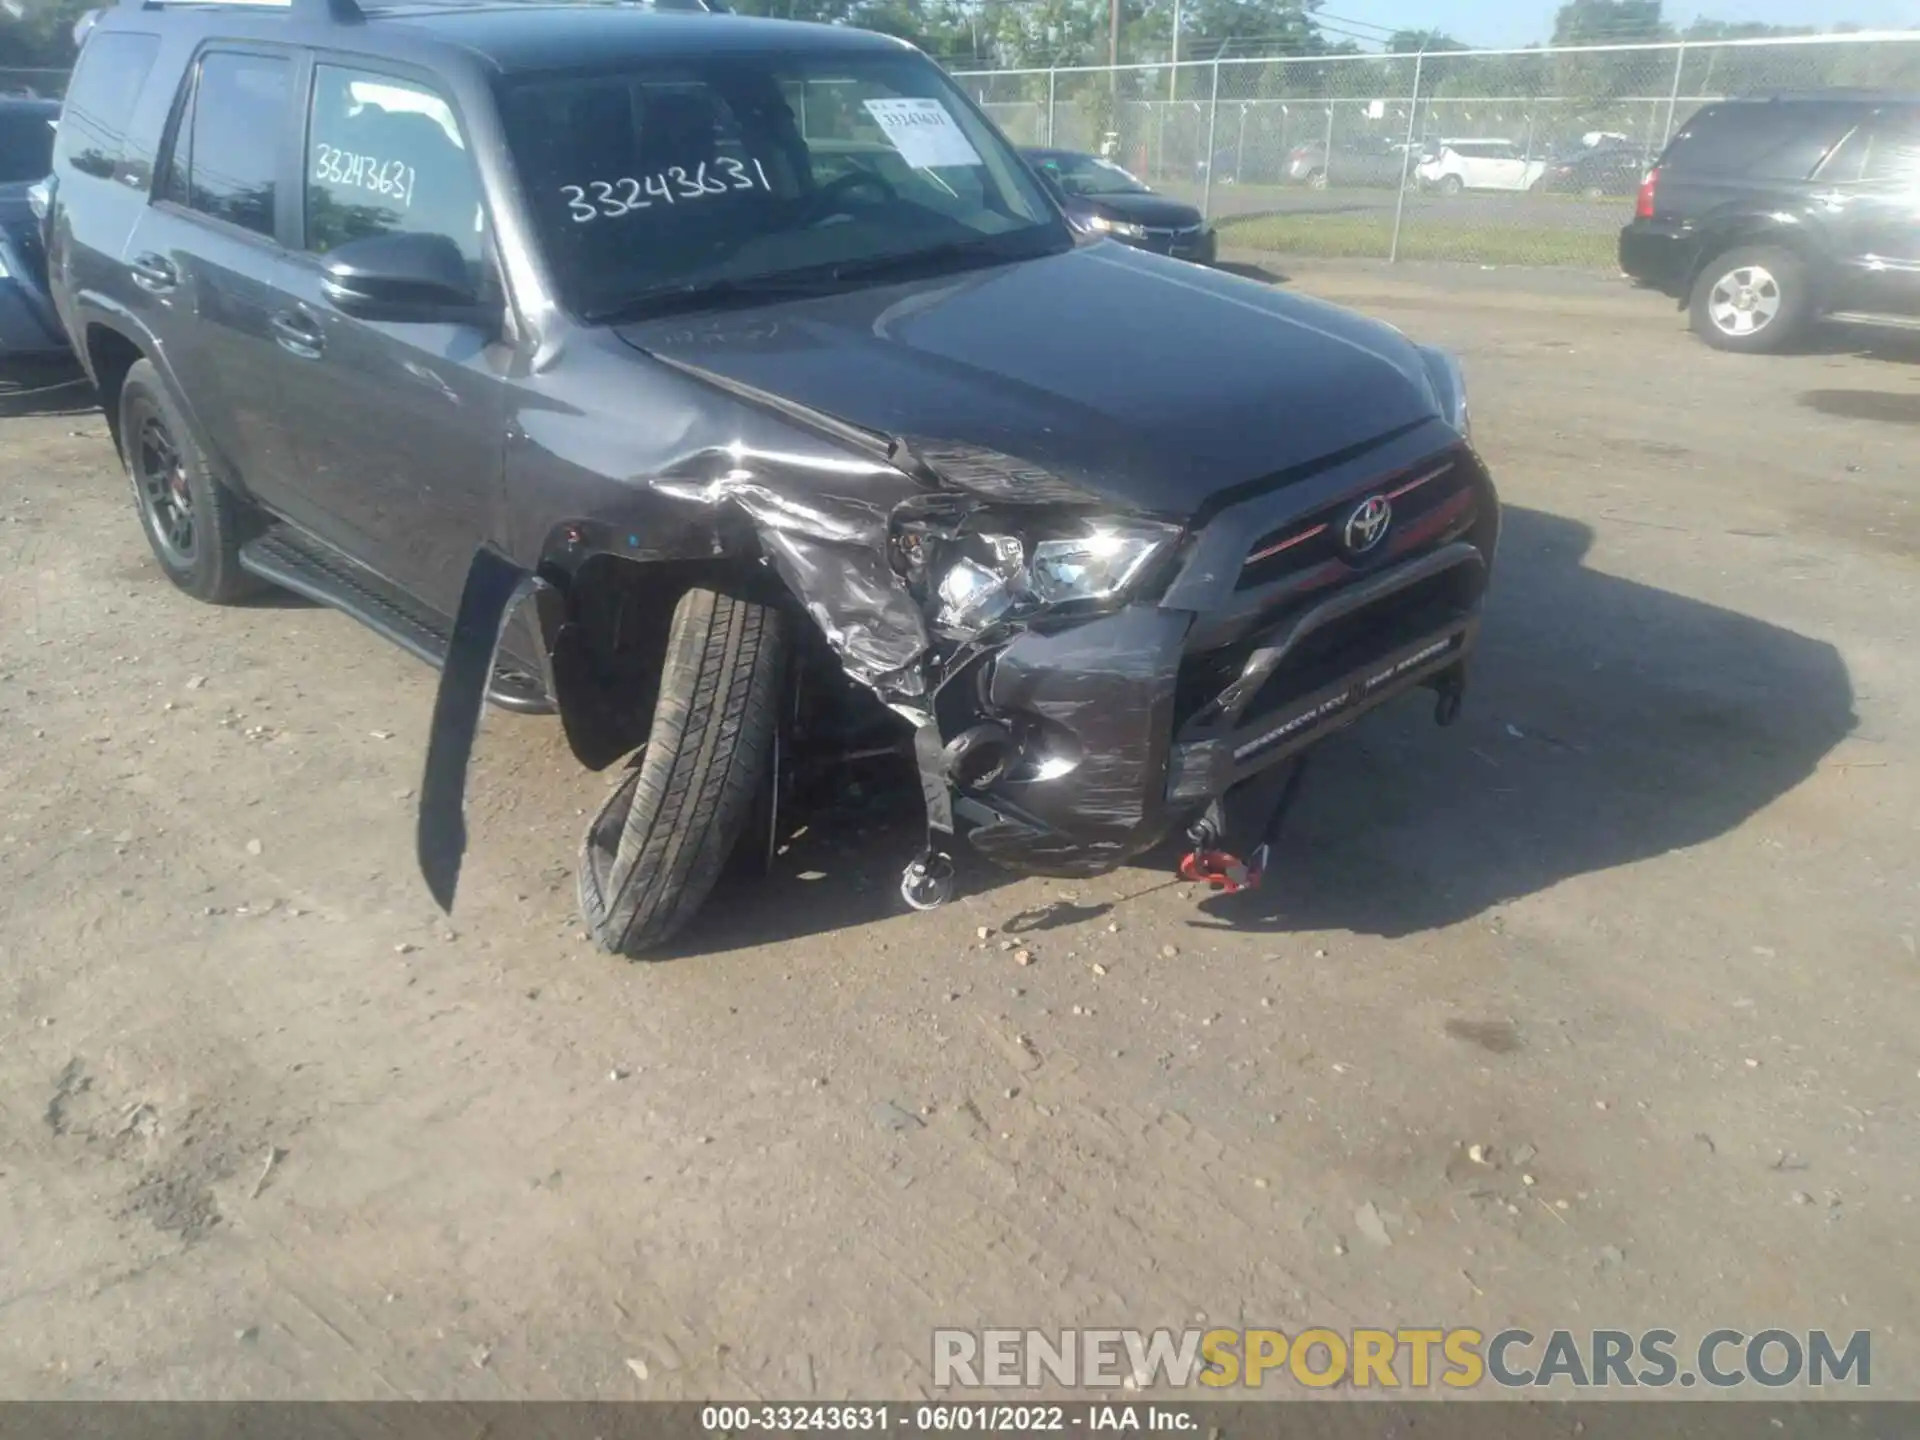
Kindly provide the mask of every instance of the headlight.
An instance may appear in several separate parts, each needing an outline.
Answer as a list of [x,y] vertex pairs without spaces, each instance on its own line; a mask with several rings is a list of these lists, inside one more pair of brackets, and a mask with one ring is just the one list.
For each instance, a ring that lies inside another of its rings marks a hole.
[[1143,225],[1109,219],[1103,216],[1095,215],[1089,218],[1088,227],[1095,231],[1128,238],[1145,238],[1147,232]]
[[898,537],[896,546],[908,583],[928,609],[936,629],[953,638],[969,638],[1001,622],[1019,622],[1063,609],[1100,610],[1123,601],[1152,565],[1178,539],[1178,528],[1141,521],[1088,518],[1052,523],[1034,520],[1032,537],[1016,533],[1010,518],[1002,512],[988,521],[994,528],[971,528],[945,533],[917,528]]
[[0,280],[10,279],[10,273],[7,262],[7,253],[4,244],[0,244]]
[[1028,568],[1030,593],[1045,605],[1108,600],[1122,595],[1171,536],[1164,527],[1146,528],[1132,525],[1095,523],[1081,537],[1043,540],[1035,544]]
[[1471,422],[1464,373],[1457,359],[1449,352],[1421,346],[1421,354],[1441,409],[1442,418],[1464,438],[1471,441]]

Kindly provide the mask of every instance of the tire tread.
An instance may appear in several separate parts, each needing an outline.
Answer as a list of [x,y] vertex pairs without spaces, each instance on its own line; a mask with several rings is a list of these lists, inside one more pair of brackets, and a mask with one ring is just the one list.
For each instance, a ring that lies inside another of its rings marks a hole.
[[[775,740],[786,651],[784,617],[770,608],[708,590],[686,591],[675,609],[652,730],[637,768],[621,786],[587,836],[580,862],[581,907],[602,947],[634,958],[666,942],[693,917],[717,881],[753,807]],[[618,818],[618,840],[611,856],[606,851]]]

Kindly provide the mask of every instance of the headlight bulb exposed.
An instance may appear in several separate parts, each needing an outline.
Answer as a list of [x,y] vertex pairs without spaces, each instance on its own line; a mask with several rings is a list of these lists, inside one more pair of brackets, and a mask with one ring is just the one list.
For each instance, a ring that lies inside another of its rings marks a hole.
[[936,629],[953,638],[969,638],[1004,621],[1020,621],[1063,606],[1117,601],[1179,533],[1177,528],[1144,522],[1092,518],[1048,524],[1036,541],[1006,530],[914,530],[896,537],[896,563],[911,587],[924,598]]

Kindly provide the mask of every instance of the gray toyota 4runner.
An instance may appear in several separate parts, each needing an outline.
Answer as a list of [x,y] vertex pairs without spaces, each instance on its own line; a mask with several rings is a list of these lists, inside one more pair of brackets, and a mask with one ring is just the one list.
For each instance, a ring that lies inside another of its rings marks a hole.
[[579,900],[600,944],[631,955],[659,945],[689,920],[731,858],[764,858],[795,761],[878,745],[912,756],[926,804],[927,840],[900,880],[911,905],[945,899],[961,846],[1023,873],[1093,875],[1184,834],[1183,872],[1225,890],[1255,883],[1308,746],[1382,702],[1424,686],[1443,724],[1457,712],[1498,537],[1497,498],[1469,439],[1462,373],[1448,356],[1341,309],[1073,232],[1017,153],[932,62],[903,42],[842,28],[586,5],[159,5],[129,0],[90,26],[58,131],[47,262],[60,314],[98,388],[155,558],[179,588],[220,604],[275,584],[339,607],[442,669],[418,817],[419,860],[435,897],[450,906],[465,845],[461,798],[482,704],[557,713],[578,759],[620,775],[582,845]]

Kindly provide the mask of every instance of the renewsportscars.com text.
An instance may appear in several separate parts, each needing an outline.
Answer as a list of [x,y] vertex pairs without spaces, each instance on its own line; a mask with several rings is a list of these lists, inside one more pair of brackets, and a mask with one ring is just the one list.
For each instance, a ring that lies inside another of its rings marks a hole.
[[1503,1388],[1623,1389],[1870,1386],[1871,1333],[1716,1329],[1689,1343],[1672,1330],[1502,1330],[1489,1335],[1475,1328],[1310,1328],[1290,1333],[1275,1329],[1142,1330],[936,1330],[933,1341],[934,1384],[944,1387],[979,1388],[1254,1388],[1287,1385],[1316,1389],[1345,1385],[1359,1389],[1465,1389],[1489,1384]]

